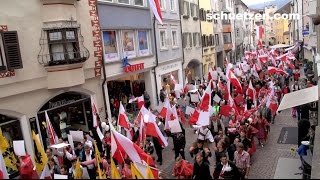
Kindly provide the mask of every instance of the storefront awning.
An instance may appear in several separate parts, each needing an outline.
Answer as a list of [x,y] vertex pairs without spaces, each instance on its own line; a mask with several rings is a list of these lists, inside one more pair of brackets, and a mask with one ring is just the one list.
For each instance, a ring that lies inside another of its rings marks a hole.
[[279,111],[287,109],[298,106],[316,101],[319,99],[318,92],[318,86],[315,86],[308,88],[293,92],[286,94],[285,95],[281,101],[280,106],[279,104],[278,111]]
[[286,48],[291,46],[292,45],[280,44],[276,44],[278,45],[271,46],[269,47],[273,49],[280,48]]

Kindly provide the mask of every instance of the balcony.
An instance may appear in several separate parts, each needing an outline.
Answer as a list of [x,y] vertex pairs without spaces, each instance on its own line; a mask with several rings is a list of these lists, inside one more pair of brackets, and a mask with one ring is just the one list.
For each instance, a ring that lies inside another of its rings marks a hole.
[[232,26],[229,24],[223,24],[222,26],[223,32],[232,32]]
[[226,42],[225,44],[224,42],[224,47],[223,45],[224,51],[228,51],[232,50],[233,46],[234,45],[230,42]]
[[47,72],[48,89],[62,88],[67,87],[83,84],[85,80],[83,67],[84,63],[90,56],[88,49],[83,45],[84,41],[81,32],[80,25],[71,22],[66,22],[61,24],[64,26],[55,27],[57,26],[46,25],[42,32],[40,40],[40,45],[41,49],[38,55],[38,60],[39,64],[43,65]]

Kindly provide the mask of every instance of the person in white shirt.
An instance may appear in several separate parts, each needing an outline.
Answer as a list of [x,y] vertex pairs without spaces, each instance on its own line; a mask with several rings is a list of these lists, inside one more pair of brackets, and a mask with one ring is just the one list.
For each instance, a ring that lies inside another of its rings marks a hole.
[[90,177],[90,179],[96,179],[96,171],[95,164],[96,162],[95,158],[95,154],[92,150],[92,149],[89,144],[85,144],[84,147],[85,151],[83,153],[83,158],[81,164],[82,166],[87,167],[88,173]]

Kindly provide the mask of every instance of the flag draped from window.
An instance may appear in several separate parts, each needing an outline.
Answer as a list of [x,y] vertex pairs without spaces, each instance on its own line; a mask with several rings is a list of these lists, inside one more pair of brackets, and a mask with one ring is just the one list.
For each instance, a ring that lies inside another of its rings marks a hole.
[[103,167],[103,162],[101,158],[100,153],[97,146],[95,140],[94,142],[95,154],[97,169],[99,177],[99,179],[106,179],[106,173],[104,168]]
[[39,173],[43,170],[45,166],[48,161],[47,155],[46,154],[39,140],[34,131],[32,131],[32,136],[34,143],[34,157],[36,168],[37,173]]
[[13,151],[9,144],[8,140],[3,136],[2,131],[0,128],[0,149],[2,153],[3,157],[6,167],[7,167],[15,171],[18,171],[17,166],[15,165],[17,162],[17,160]]

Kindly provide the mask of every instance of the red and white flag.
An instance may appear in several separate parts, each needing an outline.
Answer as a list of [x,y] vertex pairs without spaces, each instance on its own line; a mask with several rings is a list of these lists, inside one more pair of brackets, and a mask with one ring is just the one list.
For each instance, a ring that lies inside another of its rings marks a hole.
[[228,78],[228,79],[232,85],[233,86],[234,86],[240,89],[241,93],[242,91],[242,86],[240,82],[237,77],[236,77],[232,71],[229,71]]
[[159,22],[162,26],[163,22],[162,14],[161,12],[159,0],[149,0],[150,5],[150,9],[151,9],[155,17]]
[[127,116],[123,105],[122,106],[122,102],[120,102],[119,112],[118,119],[118,125],[124,128],[129,129],[130,127],[129,121]]
[[257,35],[256,39],[260,41],[262,39],[263,35],[263,28],[261,24],[256,30],[256,35]]
[[186,76],[185,83],[183,90],[184,94],[187,94],[189,90],[188,89],[188,79]]
[[268,60],[268,55],[266,54],[262,54],[264,55],[259,55],[258,57],[261,63],[266,64]]
[[126,112],[123,105],[122,106],[122,102],[120,102],[119,112],[118,119],[118,124],[119,126],[124,128],[126,132],[127,137],[130,139],[132,139],[133,134],[128,118],[126,114]]
[[288,75],[288,73],[278,68],[274,67],[268,66],[268,74],[272,74],[277,73],[284,74]]
[[[132,162],[136,163],[140,163],[144,164],[146,163],[151,166],[155,164],[151,156],[144,152],[140,147],[124,136],[118,132],[112,127],[111,130],[113,138],[110,140],[112,141],[111,144],[115,147],[111,148],[111,154],[113,158],[114,156],[118,150],[121,150],[121,152],[125,152],[128,156]],[[120,155],[124,158],[123,154]]]
[[59,143],[57,134],[56,134],[54,129],[52,125],[48,115],[47,112],[48,111],[45,111],[46,123],[47,128],[46,126],[46,128],[48,137],[49,139],[50,145],[54,145]]
[[95,99],[92,97],[91,98],[91,105],[92,109],[93,121],[93,127],[97,128],[96,127],[98,126],[97,117],[97,113],[98,113]]
[[171,74],[170,73],[171,82],[172,80],[173,84],[177,84],[176,83],[175,77]]
[[6,167],[5,163],[1,150],[0,151],[0,179],[9,179],[9,177]]
[[211,82],[213,81],[210,81],[208,85],[209,86],[207,86],[202,98],[201,99],[200,106],[199,104],[199,109],[203,111],[209,111],[209,110],[211,103]]
[[255,103],[256,97],[256,91],[252,84],[252,82],[250,79],[249,85],[247,91],[247,95],[251,97],[251,98]]
[[134,99],[130,99],[129,102],[130,103],[135,102],[133,101],[137,102],[139,110],[143,105],[144,107],[144,96],[142,95],[143,96],[132,98]]
[[148,135],[154,137],[158,139],[160,144],[165,147],[168,146],[168,142],[167,141],[164,137],[164,136],[160,130],[156,122],[156,116],[144,107],[141,108],[145,109],[140,112],[142,112],[144,121],[143,122],[145,127],[145,131],[146,135]]

